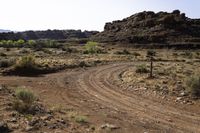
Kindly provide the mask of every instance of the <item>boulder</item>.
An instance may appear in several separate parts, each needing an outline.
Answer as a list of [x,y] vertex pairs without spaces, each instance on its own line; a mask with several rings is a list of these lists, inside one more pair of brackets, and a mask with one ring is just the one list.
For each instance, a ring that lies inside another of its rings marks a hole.
[[2,122],[0,122],[0,132],[2,133],[6,133],[10,132],[10,130],[7,124],[8,123]]

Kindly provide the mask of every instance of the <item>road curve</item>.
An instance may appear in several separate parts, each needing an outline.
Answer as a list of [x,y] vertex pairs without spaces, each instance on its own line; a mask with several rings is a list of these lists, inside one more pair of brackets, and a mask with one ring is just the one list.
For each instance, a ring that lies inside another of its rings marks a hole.
[[147,119],[157,127],[159,127],[163,131],[186,132],[200,132],[200,115],[190,112],[188,112],[167,104],[164,104],[158,99],[143,96],[135,94],[128,94],[121,92],[122,89],[113,84],[113,80],[119,79],[119,74],[130,67],[134,67],[133,63],[118,63],[116,64],[106,65],[90,69],[77,76],[76,85],[77,89],[80,89],[81,95],[85,95],[86,97],[91,98],[103,105],[110,108],[117,109],[121,111],[125,112],[131,117],[140,119],[142,118]]
[[[8,77],[0,76],[0,82],[7,85],[12,86],[20,86],[22,85],[33,88],[34,91],[41,95],[45,102],[52,104],[52,103],[57,104],[57,103],[69,106],[69,105],[76,108],[92,112],[94,106],[99,105],[108,108],[110,112],[118,111],[117,117],[120,117],[120,120],[127,119],[134,120],[133,125],[130,123],[126,123],[122,126],[131,125],[127,128],[130,128],[129,132],[133,129],[144,129],[150,132],[154,132],[185,133],[200,133],[200,112],[198,106],[191,110],[189,109],[183,109],[186,107],[184,106],[191,107],[187,105],[178,105],[160,98],[157,98],[153,95],[148,95],[150,96],[140,94],[139,96],[137,92],[130,92],[125,91],[113,82],[120,79],[120,74],[128,69],[139,63],[133,62],[131,63],[116,63],[100,66],[88,68],[85,70],[80,69],[74,70],[68,70],[52,74],[48,74],[44,76],[38,77],[29,77],[7,76]],[[128,131],[122,129],[121,131],[126,132]],[[88,101],[84,103],[79,101]],[[102,109],[97,111],[103,111]],[[128,122],[133,122],[131,121],[125,121]],[[144,120],[146,124],[144,124]]]

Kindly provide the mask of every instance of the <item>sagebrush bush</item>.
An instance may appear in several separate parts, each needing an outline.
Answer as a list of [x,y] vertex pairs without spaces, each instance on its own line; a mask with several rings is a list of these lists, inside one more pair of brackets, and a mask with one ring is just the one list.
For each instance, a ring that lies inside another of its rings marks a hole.
[[24,89],[17,89],[16,92],[16,96],[18,99],[23,101],[24,103],[31,104],[35,101],[35,96],[31,91]]
[[24,89],[19,89],[21,88],[17,89],[15,93],[16,97],[16,100],[13,101],[13,108],[18,111],[22,113],[29,112],[31,112],[31,108],[32,108],[36,99],[35,95],[31,91]]
[[74,117],[76,118],[74,118],[77,123],[87,123],[87,117],[86,116],[78,115],[76,116]]
[[192,96],[199,97],[200,97],[200,76],[194,76],[190,77],[189,80],[188,78],[186,83]]
[[149,71],[147,68],[147,66],[143,64],[139,65],[136,67],[136,73],[148,73]]
[[16,68],[20,68],[31,69],[35,68],[37,66],[35,62],[35,58],[33,56],[29,55],[30,56],[24,56],[20,58],[16,65]]

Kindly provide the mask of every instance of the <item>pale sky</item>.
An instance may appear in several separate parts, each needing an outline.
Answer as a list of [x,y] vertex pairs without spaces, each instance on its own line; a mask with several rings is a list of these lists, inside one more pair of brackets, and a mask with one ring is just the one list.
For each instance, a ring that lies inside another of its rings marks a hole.
[[119,20],[128,17],[133,14],[144,10],[149,11],[153,11],[157,12],[162,10],[170,12],[175,9],[179,9],[187,14],[185,15],[192,18],[200,18],[200,0],[0,0],[0,29],[7,29],[15,31],[34,30],[60,29],[70,29],[93,30],[97,30],[102,31],[106,22],[110,22],[114,20]]

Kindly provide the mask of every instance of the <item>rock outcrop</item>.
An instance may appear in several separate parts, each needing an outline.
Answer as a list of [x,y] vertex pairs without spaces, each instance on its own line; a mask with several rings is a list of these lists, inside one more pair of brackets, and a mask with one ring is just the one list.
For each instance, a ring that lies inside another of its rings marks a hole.
[[200,19],[193,19],[186,17],[185,13],[182,13],[178,10],[174,10],[172,13],[162,12],[155,13],[151,11],[146,11],[138,13],[122,20],[114,21],[111,23],[106,23],[105,28],[104,26],[104,31],[92,37],[93,40],[100,42],[111,42],[132,43],[143,43],[141,44],[150,43],[166,43],[189,42],[200,42]]
[[89,37],[98,33],[97,31],[89,31],[73,30],[48,30],[44,31],[29,31],[21,32],[13,33],[15,32],[4,33],[0,33],[0,40],[17,40],[21,39],[28,40],[47,39],[52,39],[57,40],[62,39],[79,38],[89,38]]

